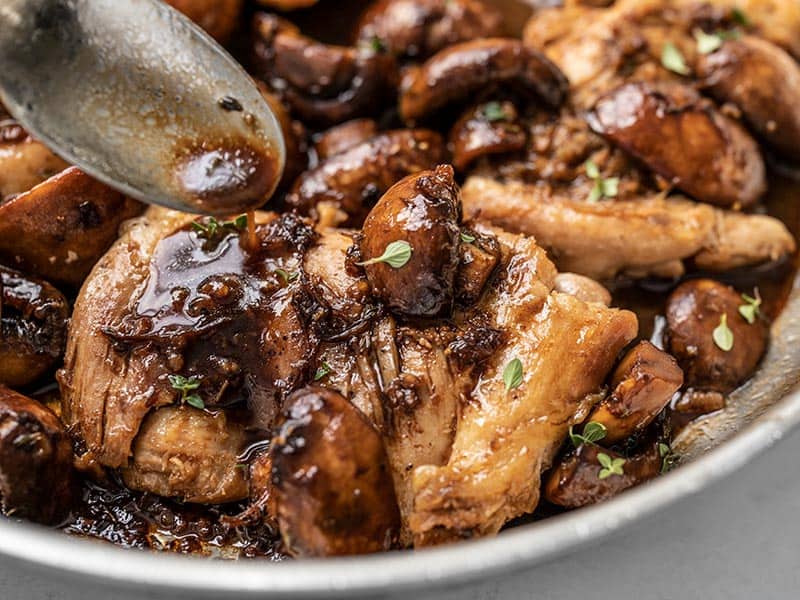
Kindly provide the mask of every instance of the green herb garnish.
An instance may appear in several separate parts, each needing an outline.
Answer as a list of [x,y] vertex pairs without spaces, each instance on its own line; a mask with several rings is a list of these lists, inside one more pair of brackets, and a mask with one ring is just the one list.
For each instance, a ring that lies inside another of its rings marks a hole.
[[762,301],[757,288],[754,292],[754,298],[746,294],[742,294],[741,296],[745,303],[738,307],[738,311],[743,318],[750,324],[754,324],[761,313],[760,309]]
[[329,374],[332,370],[330,366],[327,362],[322,362],[316,371],[314,377],[314,381],[318,381],[322,379]]
[[602,467],[598,476],[600,480],[605,479],[613,475],[621,476],[624,475],[623,467],[627,459],[621,458],[612,459],[608,454],[602,453],[598,453],[597,458],[598,462]]
[[380,263],[386,263],[394,269],[399,269],[406,265],[410,259],[412,254],[412,247],[408,242],[400,240],[388,244],[383,254],[379,257],[362,262],[357,264],[364,266]]
[[507,364],[503,372],[503,379],[506,391],[519,388],[523,381],[523,365],[519,358],[515,358]]
[[585,168],[587,176],[594,181],[594,186],[591,192],[588,200],[593,203],[605,198],[615,198],[618,194],[619,183],[620,179],[617,177],[607,178],[603,178],[597,165],[590,159],[585,164]]
[[295,271],[289,272],[283,269],[276,269],[275,273],[282,279],[283,279],[286,284],[291,283],[295,281],[299,278],[299,272]]
[[173,389],[181,392],[181,396],[180,400],[182,404],[187,404],[193,407],[201,410],[205,408],[204,402],[198,394],[194,393],[200,386],[200,381],[195,375],[188,378],[180,375],[169,375],[168,380]]
[[482,112],[483,116],[487,121],[492,122],[501,121],[509,119],[509,115],[505,110],[501,103],[494,101],[488,103],[483,107]]
[[742,9],[737,7],[731,11],[731,16],[734,21],[740,25],[744,27],[750,27],[752,23],[748,16]]
[[573,445],[577,448],[579,446],[583,444],[588,444],[593,445],[598,441],[606,437],[607,433],[607,429],[603,424],[596,422],[590,422],[585,425],[581,434],[574,433],[573,428],[575,426],[571,426],[569,430],[569,436]]
[[460,234],[461,241],[465,243],[473,243],[476,239],[475,237],[469,234],[462,231]]
[[665,473],[669,471],[674,467],[678,457],[672,452],[670,446],[667,444],[662,442],[658,444],[659,455],[662,459],[661,473]]
[[208,240],[211,240],[221,233],[226,232],[240,232],[247,228],[248,220],[248,216],[244,214],[232,220],[220,222],[215,217],[209,217],[202,221],[194,221],[191,225],[195,232],[200,236]]
[[677,47],[672,42],[668,42],[663,46],[661,61],[663,66],[667,69],[675,73],[685,76],[690,75],[690,70],[683,55]]
[[697,49],[700,54],[710,54],[720,49],[725,41],[737,39],[740,37],[740,32],[736,30],[724,31],[718,31],[711,34],[706,33],[700,29],[694,30],[694,36],[697,42]]
[[723,313],[720,318],[720,323],[714,330],[712,335],[714,343],[723,351],[728,352],[734,347],[734,335],[727,322],[727,314]]

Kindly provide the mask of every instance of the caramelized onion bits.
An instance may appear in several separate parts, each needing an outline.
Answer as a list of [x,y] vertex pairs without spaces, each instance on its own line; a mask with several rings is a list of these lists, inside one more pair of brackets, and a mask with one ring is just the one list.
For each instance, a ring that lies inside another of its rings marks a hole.
[[49,409],[29,398],[0,385],[0,505],[4,514],[9,516],[22,517],[46,524],[56,524],[68,514],[76,494],[76,483],[73,471],[73,455],[71,441],[59,419]]
[[302,35],[294,25],[273,15],[258,13],[254,20],[255,45],[252,60],[255,75],[262,79],[285,98],[295,114],[306,122],[323,126],[337,124],[353,118],[372,115],[381,108],[383,101],[396,84],[396,66],[393,57],[372,46],[346,47],[322,44]]
[[[394,185],[381,199],[365,220],[360,248],[361,257],[373,294],[382,300],[391,310],[406,315],[432,317],[448,313],[453,307],[455,277],[459,262],[460,229],[458,225],[461,217],[460,198],[452,167],[445,165],[429,171],[410,176]],[[403,265],[395,265],[379,259],[391,245],[399,241],[407,243],[410,247],[410,256]]]
[[468,109],[450,130],[449,142],[453,157],[453,165],[457,171],[463,172],[480,157],[495,154],[505,154],[523,150],[527,144],[527,134],[518,120],[518,113],[513,103],[505,101],[484,103]]
[[424,59],[452,44],[481,38],[502,36],[504,32],[502,13],[488,2],[477,0],[377,0],[365,11],[358,24],[356,38],[358,44],[380,43],[390,53],[398,58],[411,59]]
[[395,545],[399,534],[400,517],[387,458],[380,434],[361,412],[336,391],[314,386],[297,391],[288,398],[282,411],[282,420],[275,433],[270,451],[273,466],[272,481],[278,520],[284,542],[291,553],[297,556],[326,556],[360,554],[390,550]]
[[[752,375],[765,352],[768,338],[768,326],[765,320],[759,316],[751,325],[739,312],[739,307],[745,303],[742,297],[732,288],[711,279],[700,279],[686,282],[677,288],[669,297],[666,309],[668,350],[677,359],[685,374],[687,386],[709,391],[730,392]],[[733,345],[726,350],[727,344],[720,345],[722,331]]]
[[702,202],[724,207],[748,207],[757,202],[766,190],[766,170],[758,145],[740,124],[717,111],[711,102],[699,96],[694,89],[678,84],[653,85],[646,83],[628,83],[601,97],[587,118],[592,129],[637,158],[668,182]]
[[549,108],[557,108],[565,101],[569,84],[559,69],[541,53],[522,44],[519,40],[503,38],[487,38],[453,45],[437,53],[421,66],[409,70],[403,78],[400,96],[400,115],[407,123],[414,123],[432,116],[451,104],[468,102],[476,95],[494,87],[508,87],[521,94],[535,98]]
[[122,222],[139,214],[143,208],[141,204],[125,197],[75,168],[71,167],[30,190],[0,205],[0,262],[56,283],[78,288],[95,264],[117,238],[119,227]]
[[[550,503],[567,508],[577,508],[605,501],[629,488],[654,478],[660,474],[662,466],[662,458],[659,453],[658,446],[654,444],[643,452],[624,459],[622,455],[610,450],[591,444],[583,444],[574,451],[568,454],[557,463],[546,478],[543,487],[544,498]],[[604,468],[598,457],[602,454],[613,460],[625,460],[619,468],[623,474],[611,474],[601,478],[601,474]]]
[[683,384],[683,373],[673,357],[657,348],[648,341],[643,341],[628,352],[616,369],[610,380],[612,393],[594,409],[587,421],[599,423],[606,427],[606,434],[601,443],[606,446],[616,444],[645,429],[670,401]]
[[696,67],[697,73],[706,89],[721,102],[731,102],[737,106],[754,132],[782,155],[796,162],[800,160],[800,66],[786,51],[768,41],[750,36],[724,43],[718,51],[700,56]]
[[375,120],[363,118],[351,120],[331,128],[320,134],[315,143],[315,149],[320,160],[326,160],[376,136],[378,132]]
[[183,13],[196,23],[213,37],[223,43],[227,41],[237,26],[243,5],[243,0],[165,0],[172,6]]
[[439,134],[428,130],[417,129],[413,130],[395,130],[382,133],[324,161],[316,168],[306,172],[299,178],[286,198],[286,205],[317,220],[326,208],[341,213],[335,218],[336,224],[348,227],[359,227],[371,208],[390,187],[403,178],[419,171],[432,168],[444,157],[444,142]]
[[29,277],[10,269],[0,266],[0,384],[16,387],[24,386],[34,382],[52,368],[61,357],[65,346],[69,307],[63,295],[48,283]]

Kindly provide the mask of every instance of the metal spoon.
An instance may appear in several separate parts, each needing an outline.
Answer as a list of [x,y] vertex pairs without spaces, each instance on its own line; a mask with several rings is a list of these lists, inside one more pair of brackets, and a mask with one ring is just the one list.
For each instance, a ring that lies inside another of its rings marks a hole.
[[279,123],[252,81],[237,62],[187,18],[159,0],[1,0],[0,5],[0,98],[12,115],[63,158],[133,198],[187,212],[227,215],[258,207],[273,193],[283,170],[285,150]]

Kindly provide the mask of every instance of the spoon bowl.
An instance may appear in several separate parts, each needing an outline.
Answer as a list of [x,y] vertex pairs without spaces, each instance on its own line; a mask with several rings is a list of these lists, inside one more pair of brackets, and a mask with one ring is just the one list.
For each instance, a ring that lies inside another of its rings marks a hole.
[[138,200],[192,213],[228,215],[262,206],[278,185],[285,161],[285,149],[279,123],[251,79],[237,62],[210,37],[179,12],[159,0],[4,0],[0,7],[0,99],[15,118],[60,156],[107,184]]

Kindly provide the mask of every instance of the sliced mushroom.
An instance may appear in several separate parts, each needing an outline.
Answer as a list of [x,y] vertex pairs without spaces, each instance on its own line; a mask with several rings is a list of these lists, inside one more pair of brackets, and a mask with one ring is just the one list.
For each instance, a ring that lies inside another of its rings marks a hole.
[[142,205],[125,197],[75,168],[71,167],[25,193],[17,196],[0,206],[0,261],[58,284],[78,287],[97,261],[117,238],[120,223],[142,212]]
[[389,188],[402,178],[419,171],[432,168],[443,158],[444,146],[441,136],[434,131],[421,130],[397,130],[382,133],[330,158],[301,176],[286,199],[287,206],[318,219],[325,209],[340,212],[333,223],[349,227],[360,226],[370,209]]
[[213,37],[223,43],[228,40],[238,24],[244,0],[166,0],[169,4],[185,14]]
[[746,36],[740,39],[728,41],[717,51],[700,57],[696,67],[705,87],[719,100],[737,105],[754,131],[780,153],[793,161],[800,161],[800,66],[786,51],[765,40],[750,36]]
[[[559,462],[546,478],[543,488],[543,495],[548,502],[567,508],[577,508],[605,501],[625,490],[654,478],[660,474],[662,467],[662,461],[657,445],[653,445],[642,453],[625,459],[618,453],[590,444],[583,444]],[[611,460],[624,460],[620,467],[622,474],[613,473],[606,475],[599,458],[602,453]]]
[[377,132],[377,123],[371,119],[355,119],[329,129],[320,135],[315,144],[315,149],[320,160],[326,160],[376,136]]
[[296,392],[288,398],[282,413],[283,420],[275,434],[270,451],[273,467],[273,482],[278,521],[285,544],[293,554],[300,556],[326,556],[369,553],[389,550],[396,544],[400,526],[400,517],[387,458],[380,434],[361,412],[337,392],[319,387],[310,387]]
[[617,88],[600,99],[588,119],[593,129],[637,158],[673,185],[701,201],[724,207],[746,207],[756,203],[766,190],[766,169],[757,144],[739,124],[719,112],[691,88],[680,85],[652,85],[644,83],[630,83]]
[[[747,303],[735,290],[716,281],[707,279],[689,281],[678,287],[669,297],[666,308],[668,349],[684,370],[687,386],[724,393],[731,391],[752,375],[765,352],[768,336],[767,323],[761,318],[757,318],[750,324],[739,312],[739,307]],[[730,347],[723,341],[727,338],[731,343]]]
[[354,118],[373,114],[382,107],[382,101],[395,86],[396,70],[393,57],[371,46],[347,47],[322,44],[302,35],[292,24],[273,15],[258,13],[254,19],[255,40],[253,66],[256,75],[282,94],[296,114],[305,121],[320,125],[332,125]]
[[452,44],[483,38],[501,36],[504,32],[502,13],[489,3],[478,0],[377,0],[365,11],[358,25],[356,36],[357,41],[363,44],[378,40],[392,54],[400,58],[424,59]]
[[505,154],[522,150],[527,146],[527,134],[519,122],[517,110],[512,102],[490,102],[468,109],[451,130],[449,141],[453,156],[453,165],[459,172],[463,172],[476,160],[482,156],[497,154]]
[[520,93],[534,98],[550,108],[558,108],[566,98],[568,82],[559,69],[541,53],[524,45],[518,40],[502,38],[486,38],[453,45],[434,55],[424,65],[409,70],[403,78],[400,97],[400,114],[405,121],[412,123],[432,116],[450,104],[470,101],[478,94],[499,86],[507,86]]
[[597,406],[589,417],[587,421],[600,423],[606,427],[607,433],[601,443],[612,445],[644,430],[670,401],[683,384],[683,373],[673,357],[657,348],[648,341],[643,341],[626,354],[609,381],[613,392]]
[[462,242],[459,247],[459,263],[455,281],[455,300],[462,306],[471,306],[479,300],[491,277],[500,263],[501,255],[500,246],[496,238],[470,230],[462,229],[460,236]]
[[46,524],[56,524],[68,514],[76,495],[76,482],[73,470],[73,455],[71,441],[59,419],[49,409],[29,398],[0,385],[0,503],[3,513],[26,518]]
[[25,192],[59,172],[67,168],[68,164],[52,152],[43,144],[31,138],[27,132],[13,119],[3,114],[0,106],[0,203],[18,194]]
[[[360,252],[373,293],[391,309],[401,314],[431,317],[446,314],[453,306],[455,277],[459,264],[461,206],[458,187],[454,180],[454,170],[448,165],[407,177],[389,189],[369,214],[364,223]],[[383,259],[395,244],[405,244],[408,255],[404,262],[396,264]]]
[[64,351],[69,310],[68,303],[61,293],[46,282],[28,277],[16,271],[0,266],[0,384],[16,387],[21,387],[34,382],[55,366]]

